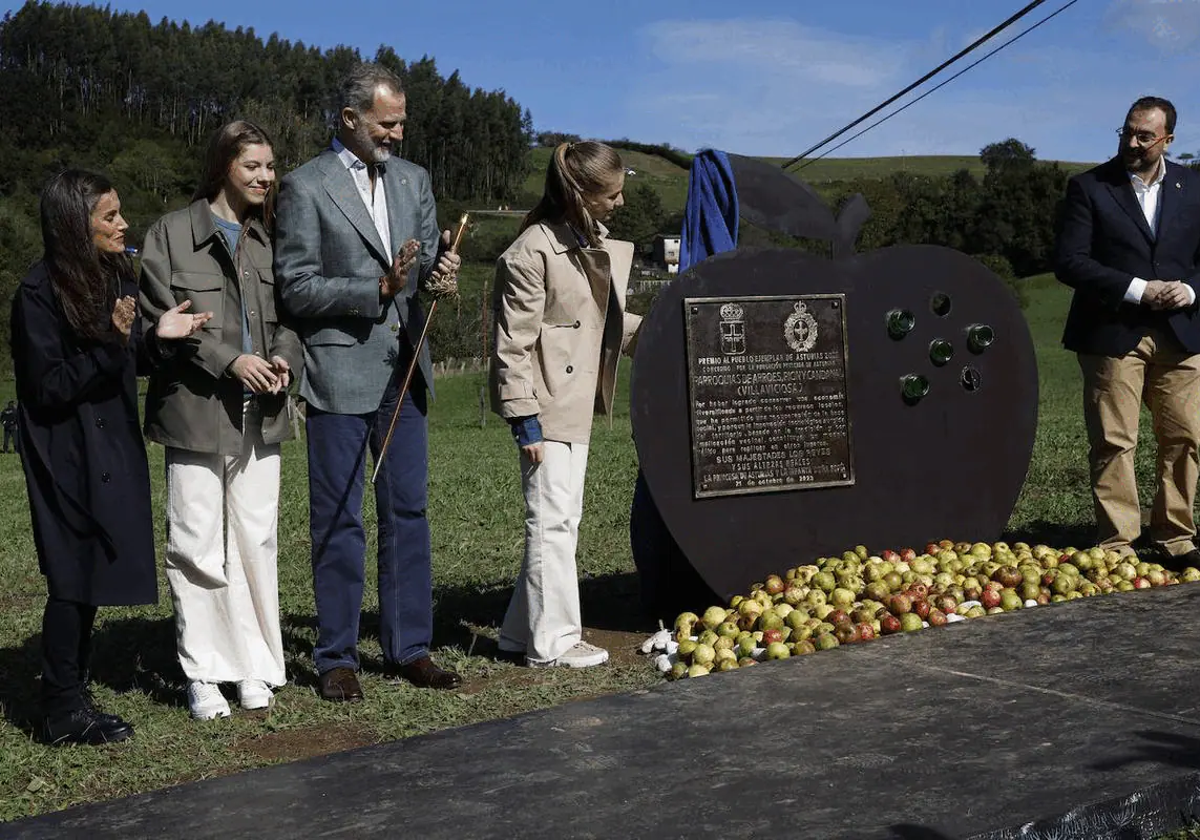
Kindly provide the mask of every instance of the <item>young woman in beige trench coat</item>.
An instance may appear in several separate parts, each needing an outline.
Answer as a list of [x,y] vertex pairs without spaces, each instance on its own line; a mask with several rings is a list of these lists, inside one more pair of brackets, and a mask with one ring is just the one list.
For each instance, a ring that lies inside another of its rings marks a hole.
[[624,166],[615,151],[601,142],[560,143],[548,168],[544,197],[525,219],[519,237],[498,259],[493,302],[496,331],[491,366],[492,408],[510,423],[519,448],[526,511],[524,559],[500,633],[500,650],[522,655],[529,666],[591,667],[607,662],[609,652],[584,642],[575,557],[593,412],[611,413],[619,354],[628,348],[641,319],[624,311],[634,244],[610,239],[602,222],[623,204]]

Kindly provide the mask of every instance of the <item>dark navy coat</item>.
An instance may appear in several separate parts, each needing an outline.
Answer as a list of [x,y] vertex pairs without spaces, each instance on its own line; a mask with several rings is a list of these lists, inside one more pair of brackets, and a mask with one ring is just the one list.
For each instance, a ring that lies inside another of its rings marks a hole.
[[[39,565],[53,597],[95,605],[129,605],[157,603],[155,555],[148,462],[138,420],[136,379],[139,355],[147,364],[150,356],[137,318],[128,344],[89,341],[78,336],[66,321],[43,263],[38,263],[22,281],[13,300],[11,342],[20,413],[19,436]],[[123,283],[122,294],[138,296],[133,280]]]
[[1116,158],[1070,179],[1060,221],[1060,230],[1056,246],[1055,271],[1058,279],[1075,289],[1063,336],[1064,348],[1079,353],[1119,357],[1132,351],[1150,326],[1172,331],[1189,354],[1200,353],[1200,309],[1197,305],[1170,311],[1157,311],[1122,301],[1132,277],[1148,280],[1179,280],[1189,284],[1200,302],[1200,172],[1167,161],[1159,201],[1158,232],[1151,232],[1123,164]]

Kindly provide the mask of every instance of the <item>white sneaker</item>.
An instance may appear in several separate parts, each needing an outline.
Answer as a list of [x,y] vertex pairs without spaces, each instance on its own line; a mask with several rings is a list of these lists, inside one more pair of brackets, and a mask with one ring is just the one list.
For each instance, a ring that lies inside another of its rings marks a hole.
[[580,641],[555,659],[548,661],[526,660],[527,665],[534,668],[557,667],[586,668],[602,665],[609,660],[608,650]]
[[267,708],[271,705],[273,693],[270,687],[265,681],[254,679],[248,679],[238,682],[238,695],[240,704],[244,710],[257,710]]
[[197,720],[209,720],[220,717],[229,717],[231,713],[230,708],[218,685],[215,683],[196,680],[189,683],[187,694],[190,712],[192,717]]

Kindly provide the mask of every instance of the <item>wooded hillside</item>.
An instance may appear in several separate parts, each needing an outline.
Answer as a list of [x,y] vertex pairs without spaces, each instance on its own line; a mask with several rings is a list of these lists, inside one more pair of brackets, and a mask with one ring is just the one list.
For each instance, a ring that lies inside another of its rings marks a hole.
[[368,57],[397,72],[405,82],[409,115],[401,155],[429,169],[438,199],[503,200],[517,192],[525,177],[532,131],[530,114],[504,92],[472,88],[455,72],[442,77],[432,56],[407,61],[385,46],[369,57],[345,47],[323,50],[271,36],[264,40],[251,29],[229,29],[211,22],[197,28],[164,19],[154,24],[145,13],[119,13],[103,8],[31,2],[0,20],[0,278],[0,371],[8,368],[8,310],[16,283],[42,251],[36,197],[47,178],[69,165],[103,170],[117,182],[130,228],[129,241],[137,246],[146,227],[162,213],[186,204],[196,185],[203,148],[213,130],[232,118],[256,120],[275,137],[277,164],[282,173],[305,161],[330,141],[336,83],[349,66]]

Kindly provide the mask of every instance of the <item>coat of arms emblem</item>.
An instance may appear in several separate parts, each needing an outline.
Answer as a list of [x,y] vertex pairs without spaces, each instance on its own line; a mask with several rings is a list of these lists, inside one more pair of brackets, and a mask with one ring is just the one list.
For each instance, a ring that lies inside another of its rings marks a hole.
[[793,313],[786,319],[784,326],[784,336],[787,343],[792,350],[798,353],[810,351],[815,345],[818,335],[818,325],[816,319],[808,309],[804,301],[799,301],[795,304]]
[[720,314],[721,348],[723,354],[727,356],[743,355],[746,351],[745,336],[744,309],[735,303],[728,303],[721,307]]

